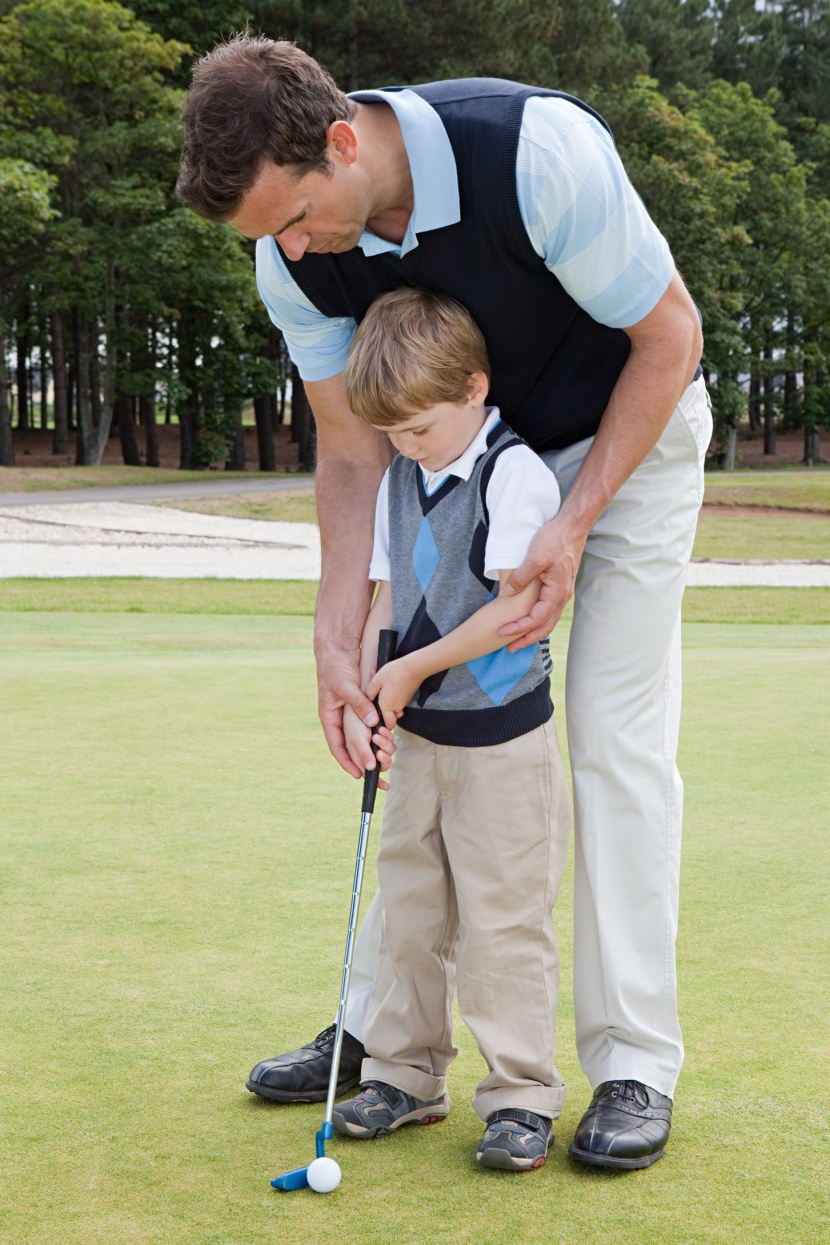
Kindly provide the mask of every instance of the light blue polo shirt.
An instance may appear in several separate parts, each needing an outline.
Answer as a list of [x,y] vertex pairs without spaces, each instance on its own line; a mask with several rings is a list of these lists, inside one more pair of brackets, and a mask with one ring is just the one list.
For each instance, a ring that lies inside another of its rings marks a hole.
[[[666,242],[627,177],[610,135],[589,113],[566,100],[541,96],[527,100],[517,149],[516,182],[520,213],[533,248],[573,299],[597,321],[614,328],[627,328],[645,317],[655,307],[674,274],[674,264]],[[402,257],[417,246],[420,233],[454,224],[461,218],[457,171],[451,144],[436,110],[413,91],[401,89],[358,92],[361,101],[381,100],[392,107],[400,125],[413,179],[414,209],[401,245],[390,243],[366,228],[357,244],[367,256],[390,252]],[[326,318],[292,280],[275,239],[269,235],[256,242],[257,287],[273,322],[282,331],[291,357],[305,381],[319,381],[343,372],[357,323],[351,317]]]

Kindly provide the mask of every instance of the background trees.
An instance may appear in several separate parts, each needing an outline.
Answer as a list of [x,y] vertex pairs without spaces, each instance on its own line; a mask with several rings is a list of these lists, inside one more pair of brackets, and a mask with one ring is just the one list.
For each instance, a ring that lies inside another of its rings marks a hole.
[[[179,424],[181,466],[241,465],[240,411],[252,403],[257,421],[260,466],[272,468],[277,383],[284,400],[287,365],[283,346],[257,302],[250,246],[226,227],[209,225],[177,207],[173,197],[180,139],[178,112],[192,57],[246,22],[272,36],[294,38],[325,64],[346,89],[456,75],[507,76],[580,93],[609,117],[629,172],[670,243],[704,318],[706,357],[724,463],[731,462],[736,422],[746,414],[772,451],[778,429],[804,428],[806,460],[818,456],[818,431],[830,420],[830,280],[830,0],[770,0],[760,10],[752,0],[345,0],[136,1],[130,10],[105,0],[0,0],[0,464],[13,461],[13,427],[51,426],[54,452],[64,454],[73,432],[78,462],[97,463],[110,436],[118,434],[125,462],[158,463],[157,416]],[[304,405],[296,402],[303,460],[310,461],[314,441]]]

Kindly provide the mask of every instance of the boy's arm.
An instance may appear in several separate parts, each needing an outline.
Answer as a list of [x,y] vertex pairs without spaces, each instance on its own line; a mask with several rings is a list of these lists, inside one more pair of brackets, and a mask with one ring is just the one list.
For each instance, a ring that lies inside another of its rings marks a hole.
[[522,615],[523,607],[528,614],[539,597],[541,580],[534,580],[520,593],[511,596],[503,595],[501,588],[511,574],[510,570],[499,571],[500,591],[496,598],[482,607],[456,628],[435,642],[390,663],[375,674],[366,688],[366,693],[372,700],[379,695],[383,721],[391,729],[418,688],[430,675],[470,661],[505,647],[505,637],[498,635],[499,629]]
[[[345,706],[343,723],[346,746],[351,758],[361,771],[375,768],[375,758],[370,745],[373,740],[379,748],[378,756],[383,770],[388,769],[395,748],[390,738],[388,729],[382,725],[371,729],[364,724],[351,707]],[[367,617],[362,634],[359,662],[360,688],[365,690],[375,670],[380,630],[393,627],[391,584],[387,581],[380,581],[375,599]],[[388,785],[381,781],[380,789],[388,790]]]

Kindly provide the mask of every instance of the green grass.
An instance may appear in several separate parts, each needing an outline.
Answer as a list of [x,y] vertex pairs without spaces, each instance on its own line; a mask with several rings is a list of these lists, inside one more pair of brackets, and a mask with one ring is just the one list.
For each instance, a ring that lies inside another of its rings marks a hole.
[[[307,581],[264,581],[72,578],[68,579],[0,579],[0,611],[97,613],[244,615],[277,615],[300,616],[313,614],[318,584]],[[684,595],[684,620],[689,622],[788,623],[830,623],[830,588],[690,588]],[[562,619],[567,624],[572,616],[572,604],[568,605]]]
[[[685,714],[681,753],[687,792],[680,961],[682,1014],[688,1051],[668,1156],[648,1172],[617,1177],[571,1166],[565,1148],[589,1093],[575,1058],[570,1000],[570,879],[564,885],[557,918],[564,961],[558,1059],[570,1092],[548,1166],[528,1178],[477,1171],[472,1157],[480,1128],[467,1104],[482,1065],[464,1028],[450,1082],[455,1108],[446,1123],[374,1143],[331,1143],[345,1178],[334,1196],[273,1193],[268,1178],[311,1158],[321,1107],[273,1108],[248,1096],[242,1084],[253,1061],[311,1037],[333,1013],[357,830],[358,788],[326,758],[315,716],[309,618],[275,616],[0,612],[0,692],[4,729],[4,850],[2,886],[0,1237],[4,1245],[305,1245],[553,1242],[557,1245],[695,1245],[713,1242],[815,1245],[828,1239],[826,1078],[828,798],[825,764],[830,732],[830,627],[690,624],[685,629]],[[566,627],[555,634],[556,702],[560,703]]]
[[275,521],[317,523],[317,516],[314,489],[310,487],[285,494],[250,494],[243,496],[166,502],[160,504],[173,508],[207,514],[216,514],[239,518]]
[[826,517],[792,512],[792,516],[779,517],[760,513],[756,515],[731,515],[724,506],[723,510],[703,512],[699,518],[693,556],[700,558],[756,559],[770,560],[785,559],[806,559],[821,560],[830,559],[830,512]]
[[705,502],[724,505],[760,506],[815,510],[830,512],[830,470],[820,468],[807,470],[787,469],[768,471],[711,472],[706,474]]

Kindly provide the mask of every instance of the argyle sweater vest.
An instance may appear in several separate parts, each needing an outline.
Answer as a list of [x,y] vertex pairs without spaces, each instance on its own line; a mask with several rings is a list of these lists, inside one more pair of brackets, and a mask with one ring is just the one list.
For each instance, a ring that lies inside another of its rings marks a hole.
[[[500,420],[489,433],[486,452],[478,458],[468,481],[450,475],[432,495],[427,495],[420,465],[400,455],[391,464],[389,478],[389,519],[391,587],[398,656],[420,649],[456,628],[497,594],[498,583],[485,577],[485,550],[489,526],[486,492],[498,455],[523,442]],[[505,742],[544,724],[552,714],[548,641],[511,653],[505,648],[431,676],[420,686],[398,725],[437,744],[477,748]]]

